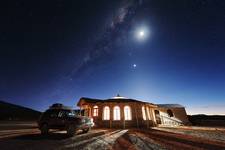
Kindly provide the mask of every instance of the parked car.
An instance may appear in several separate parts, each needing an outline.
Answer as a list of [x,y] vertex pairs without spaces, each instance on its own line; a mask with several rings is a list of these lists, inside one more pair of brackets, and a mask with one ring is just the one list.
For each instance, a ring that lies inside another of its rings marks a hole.
[[72,136],[77,132],[75,131],[81,130],[85,133],[87,132],[94,126],[93,119],[88,117],[82,116],[76,116],[73,110],[67,107],[65,107],[62,105],[55,104],[43,113],[38,121],[38,126],[41,132],[41,134],[44,134],[45,135],[49,133],[49,129],[53,129],[66,130],[68,135],[71,136]]

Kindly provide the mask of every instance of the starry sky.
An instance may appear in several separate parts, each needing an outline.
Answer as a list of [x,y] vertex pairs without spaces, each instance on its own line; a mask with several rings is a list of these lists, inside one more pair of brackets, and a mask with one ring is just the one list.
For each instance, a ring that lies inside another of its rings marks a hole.
[[75,107],[80,97],[102,98],[104,99],[112,97],[118,94],[122,96],[159,104],[170,103],[178,103],[185,106],[188,114],[225,114],[225,2],[221,0],[122,0],[52,0],[47,1],[9,0],[0,3],[0,99],[9,102],[33,108],[37,110],[44,111],[50,104],[58,102]]

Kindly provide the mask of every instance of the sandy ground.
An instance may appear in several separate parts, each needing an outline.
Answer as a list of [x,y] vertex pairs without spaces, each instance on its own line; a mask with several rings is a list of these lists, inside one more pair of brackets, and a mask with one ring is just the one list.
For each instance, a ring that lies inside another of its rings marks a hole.
[[210,127],[206,127],[202,128],[203,127],[195,128],[191,128],[185,127],[187,128],[182,128],[176,127],[178,128],[170,127],[157,128],[159,127],[155,128],[152,129],[154,129],[162,131],[165,131],[175,133],[187,135],[190,135],[198,137],[205,138],[209,140],[212,140],[225,142],[225,129],[219,128],[220,129]]
[[[40,131],[32,126],[31,128],[23,129],[25,128],[14,129],[16,128],[10,129],[0,130],[0,150],[11,150],[15,149],[20,150],[81,150],[126,150],[126,149],[133,150],[148,150],[157,149],[161,150],[166,149],[176,150],[203,149],[212,150],[221,149],[219,150],[225,149],[225,135],[223,132],[211,131],[193,130],[173,128],[158,128],[146,130],[142,129],[124,129],[119,130],[115,129],[93,129],[87,133],[79,133],[73,137],[67,137],[66,132],[64,131],[52,131],[48,136],[44,136],[40,135]],[[212,135],[217,135],[221,138],[216,138]]]
[[30,122],[25,121],[27,122],[19,121],[0,121],[0,131],[2,130],[6,130],[21,129],[30,129],[37,128],[37,124],[36,122],[28,121]]

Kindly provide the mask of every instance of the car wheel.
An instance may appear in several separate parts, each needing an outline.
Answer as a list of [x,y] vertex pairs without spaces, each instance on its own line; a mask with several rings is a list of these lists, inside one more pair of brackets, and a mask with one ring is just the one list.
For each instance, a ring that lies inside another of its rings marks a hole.
[[41,127],[41,134],[43,135],[47,135],[49,131],[48,125],[47,124],[43,124]]
[[73,125],[68,125],[67,130],[67,135],[72,136],[74,136],[76,132],[75,126]]

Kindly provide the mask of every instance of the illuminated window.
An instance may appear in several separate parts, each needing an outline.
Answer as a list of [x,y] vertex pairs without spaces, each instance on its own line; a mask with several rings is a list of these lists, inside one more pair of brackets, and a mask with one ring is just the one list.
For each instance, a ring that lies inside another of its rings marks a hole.
[[124,109],[124,116],[125,120],[131,120],[131,108],[129,106],[125,106]]
[[110,108],[107,106],[105,106],[103,110],[103,120],[110,120]]
[[93,116],[98,116],[98,106],[94,106],[93,109]]
[[120,120],[120,107],[119,106],[115,106],[113,112],[114,116],[114,120]]
[[146,120],[146,115],[145,108],[146,107],[142,106],[142,110],[143,120]]
[[147,109],[147,112],[148,120],[151,120],[150,116],[150,112],[149,107],[145,108]]

